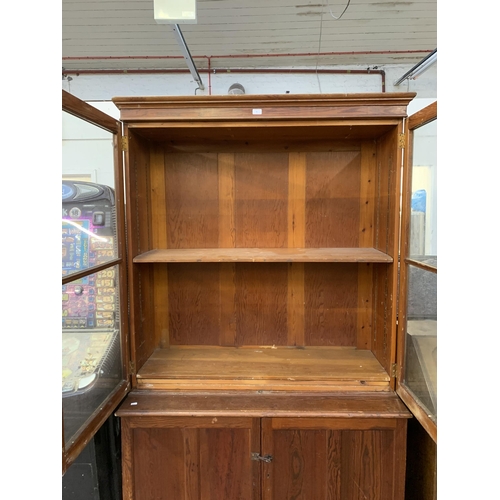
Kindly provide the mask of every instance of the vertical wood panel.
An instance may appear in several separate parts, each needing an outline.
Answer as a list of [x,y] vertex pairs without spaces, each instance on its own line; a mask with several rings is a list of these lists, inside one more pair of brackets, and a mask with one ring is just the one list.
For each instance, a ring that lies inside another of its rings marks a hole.
[[211,264],[194,263],[190,264],[170,264],[168,276],[170,344],[175,345],[220,345],[220,309],[219,276],[219,264]]
[[133,440],[133,434],[129,424],[129,419],[120,419],[121,445],[122,445],[121,456],[122,478],[122,492],[123,500],[134,500],[134,472],[133,449],[134,445]]
[[236,305],[237,309],[236,342],[237,346],[248,345],[287,345],[287,310],[288,288],[288,271],[286,263],[238,263],[236,270]]
[[[393,475],[390,479],[392,480],[393,498],[398,499],[405,497],[406,464],[407,448],[407,430],[408,422],[405,418],[404,419],[398,420],[393,440],[394,460],[394,466]],[[434,475],[434,487],[436,484],[436,478]],[[391,438],[391,434],[387,434],[387,438]]]
[[[402,124],[379,139],[377,143],[377,192],[376,229],[376,248],[394,257],[396,264],[398,251],[400,187],[401,151],[397,146]],[[395,361],[396,351],[396,309],[395,305],[397,294],[397,264],[386,265],[375,268],[374,292],[376,299],[374,306],[376,313],[373,329],[372,351],[385,370],[390,373],[391,363]],[[394,379],[390,384],[394,386]]]
[[359,246],[363,248],[374,247],[375,221],[375,203],[376,181],[376,160],[377,154],[375,141],[363,141],[361,148],[361,169],[360,192],[360,205]]
[[237,153],[235,157],[235,193],[236,203],[235,214],[236,236],[236,247],[250,247],[279,248],[286,247],[288,241],[287,232],[288,218],[287,214],[288,180],[288,154],[280,153]]
[[221,330],[220,337],[222,346],[236,346],[236,263],[220,263],[220,283],[219,287],[220,299],[220,324]]
[[357,341],[356,345],[358,349],[371,349],[373,310],[373,299],[372,295],[373,285],[373,264],[365,263],[360,263],[358,266],[358,302],[357,325]]
[[[165,158],[163,148],[158,145],[152,145],[150,153],[150,171],[151,193],[151,212],[155,215],[151,217],[152,248],[157,249],[168,248],[167,233],[166,195],[165,174]],[[166,265],[158,266],[154,266],[153,276],[154,284],[154,322],[155,344],[165,347],[169,346],[168,315],[168,278]]]
[[326,498],[328,475],[326,470],[327,460],[327,453],[325,436],[327,431],[323,430],[282,430],[274,432],[274,457],[273,461],[275,469],[274,473],[275,479],[273,487],[275,499],[287,499],[291,498],[305,500],[318,500]]
[[206,500],[236,499],[241,500],[255,500],[254,488],[258,486],[258,479],[253,474],[254,468],[251,459],[252,429],[220,428],[218,429],[200,429],[200,448],[203,452],[200,459],[201,464],[200,485],[201,499]]
[[198,500],[201,498],[200,493],[200,453],[199,430],[191,428],[183,428],[182,432],[184,443],[184,475],[185,483],[184,487],[185,495],[185,500]]
[[326,265],[305,263],[305,344],[313,346],[356,346],[357,341],[358,285],[358,264],[346,264],[340,265],[334,264]]
[[168,347],[170,342],[169,325],[169,310],[168,287],[168,268],[167,264],[158,264],[154,266],[154,298],[155,336],[160,347],[164,348]]
[[247,418],[201,418],[154,417],[133,423],[133,431],[129,419],[123,419],[123,426],[125,430],[124,455],[130,465],[124,472],[123,493],[128,500],[219,500],[223,499],[252,500],[260,500],[260,464],[251,460],[252,451],[260,452],[260,420]]
[[165,155],[162,147],[158,145],[151,146],[150,159],[151,203],[151,212],[155,215],[151,217],[152,248],[157,249],[168,248],[167,239],[167,208],[166,195],[165,172]]
[[213,153],[194,154],[184,153],[174,153],[166,155],[167,214],[168,218],[167,235],[170,248],[217,248],[219,239],[218,230],[219,223],[218,174],[217,155]]
[[[126,176],[128,183],[127,195],[128,249],[129,256],[133,257],[142,252],[150,250],[152,243],[150,223],[150,162],[149,143],[127,128],[125,134],[129,139],[129,150],[126,154]],[[132,358],[136,363],[136,370],[140,369],[156,347],[154,332],[154,315],[152,299],[151,272],[150,267],[141,269],[129,262],[129,286],[131,290],[130,326]]]
[[380,454],[379,443],[374,438],[375,431],[356,431],[343,431],[342,452],[342,473],[341,500],[364,500],[368,498],[372,500],[382,500],[379,493],[378,484],[380,480],[379,472],[379,461],[376,454]]
[[166,499],[170,498],[185,499],[184,443],[180,429],[162,429],[150,428],[146,429],[138,428],[134,430],[134,468],[135,500]]
[[305,346],[305,310],[304,287],[304,263],[290,263],[288,266],[288,302],[287,306],[288,316],[288,345],[293,346]]
[[270,464],[263,464],[263,500],[287,499],[306,500],[340,500],[341,476],[341,441],[342,431],[326,429],[300,429],[301,419],[296,419],[297,429],[273,429],[272,419],[262,419],[262,455],[270,454],[274,458]]
[[[272,418],[260,418],[261,426],[261,443],[262,443],[260,452],[262,456],[268,455],[272,456],[274,461],[275,454],[274,445],[274,440]],[[275,465],[276,461],[269,463],[262,462],[262,500],[275,500],[274,492],[275,470]]]
[[341,452],[342,450],[342,431],[336,430],[329,430],[326,434],[327,439],[326,443],[327,451],[327,470],[328,474],[327,481],[327,485],[326,500],[340,500],[341,498],[342,462]]
[[219,189],[219,247],[224,248],[234,248],[236,243],[235,236],[235,215],[234,211],[235,197],[235,189],[234,154],[230,153],[219,153],[218,157]]
[[357,247],[359,243],[360,195],[360,175],[361,155],[359,151],[321,152],[307,153],[306,214],[306,228],[305,243],[307,247]]
[[[289,153],[288,205],[288,248],[305,248],[305,200],[306,178],[306,153]],[[288,268],[288,345],[302,346],[305,344],[304,335],[304,263],[291,263]]]
[[155,330],[154,318],[155,320],[154,305],[153,266],[135,266],[134,271],[134,285],[137,291],[136,296],[138,299],[138,307],[136,307],[135,325],[136,327],[135,346],[136,358],[136,368],[138,371],[150,356],[158,345]]
[[[218,158],[219,186],[219,247],[224,248],[233,248],[236,244],[235,211],[235,157],[234,153],[219,153]],[[221,324],[220,344],[224,346],[232,346],[236,345],[236,334],[235,281],[236,265],[232,263],[222,263],[220,266],[220,293],[221,315],[220,326]]]
[[288,201],[288,248],[304,248],[305,244],[305,202],[306,180],[306,153],[289,153],[289,160]]
[[[341,500],[363,500],[367,498],[375,500],[383,500],[400,499],[404,497],[404,493],[399,487],[402,478],[404,482],[404,460],[398,463],[395,458],[402,458],[401,454],[395,455],[395,432],[387,430],[372,430],[368,431],[343,431],[342,452],[342,475]],[[405,425],[398,422],[398,425]]]

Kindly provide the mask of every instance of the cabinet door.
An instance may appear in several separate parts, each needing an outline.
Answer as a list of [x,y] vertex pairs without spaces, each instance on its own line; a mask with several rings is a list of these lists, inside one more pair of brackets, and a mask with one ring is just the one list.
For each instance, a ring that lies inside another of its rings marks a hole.
[[409,117],[403,181],[402,234],[400,269],[400,288],[398,322],[398,360],[397,393],[433,439],[437,442],[437,101],[429,106]]
[[260,445],[259,419],[252,418],[212,417],[144,417],[122,418],[123,500],[260,500],[260,462],[252,459],[252,452],[259,452]]
[[121,138],[121,123],[63,90],[62,96],[63,126],[62,157],[62,377],[63,443],[62,464],[63,473],[80,453],[99,428],[111,414],[129,389],[127,338],[128,327],[125,264],[123,248],[124,231],[122,166],[120,142]]
[[406,419],[279,418],[264,418],[262,428],[262,454],[272,456],[270,463],[263,462],[263,500],[359,500],[363,499],[378,500],[402,500],[404,495],[406,428]]

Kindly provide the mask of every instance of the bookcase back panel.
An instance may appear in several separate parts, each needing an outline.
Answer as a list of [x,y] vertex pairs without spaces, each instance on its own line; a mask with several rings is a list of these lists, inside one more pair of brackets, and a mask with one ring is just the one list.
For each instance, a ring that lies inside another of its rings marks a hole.
[[140,232],[151,231],[149,239],[151,248],[245,248],[249,247],[272,248],[373,247],[377,223],[382,217],[375,217],[374,197],[377,189],[387,191],[388,187],[379,188],[374,153],[368,140],[363,148],[353,146],[351,150],[303,152],[169,153],[161,146],[155,145],[143,176],[151,184],[150,198],[137,204],[137,211],[143,218],[147,207],[150,224],[143,224],[138,228]]
[[188,154],[174,154],[165,156],[165,190],[167,233],[167,246],[173,248],[212,248],[218,246],[219,215],[218,170],[217,155],[213,153],[201,154]]
[[142,322],[138,334],[150,346],[156,341],[155,347],[182,345],[246,346],[251,345],[302,346],[341,346],[371,349],[373,314],[373,269],[376,265],[364,263],[355,264],[315,263],[172,263],[141,266],[141,287],[140,298]]
[[287,243],[288,174],[288,153],[239,153],[234,155],[234,203],[235,217],[234,221],[235,247],[269,247],[279,248],[286,247]]
[[348,151],[344,152],[328,152],[306,153],[305,217],[306,223],[305,247],[357,247],[359,243],[359,238],[361,166],[361,154],[357,151]]

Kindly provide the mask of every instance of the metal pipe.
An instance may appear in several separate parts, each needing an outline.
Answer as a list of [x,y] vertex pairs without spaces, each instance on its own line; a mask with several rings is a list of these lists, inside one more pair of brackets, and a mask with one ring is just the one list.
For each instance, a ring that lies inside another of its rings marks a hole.
[[[386,88],[385,82],[386,78],[384,70],[376,70],[372,69],[360,70],[324,69],[285,69],[281,68],[267,69],[232,69],[228,68],[216,70],[211,68],[211,58],[207,56],[208,62],[208,92],[211,96],[211,73],[226,72],[233,74],[250,74],[254,73],[283,74],[356,74],[362,75],[375,74],[381,75],[381,82],[382,92],[385,92]],[[124,74],[180,74],[185,73],[189,70],[177,69],[145,69],[123,70],[116,70],[63,70],[62,75],[66,76],[71,74],[76,75],[84,74],[89,75]]]
[[412,78],[415,78],[433,64],[437,61],[437,48],[428,55],[428,56],[423,59],[413,67],[400,78],[392,84],[395,86],[399,86],[404,80]]
[[201,90],[205,90],[205,88],[194,62],[187,45],[185,41],[181,30],[178,24],[175,24],[172,26],[174,34],[183,53],[187,64],[192,76],[198,84],[198,85]]
[[[315,57],[322,56],[345,55],[378,55],[401,54],[416,54],[423,53],[427,54],[429,50],[408,50],[404,51],[368,51],[346,52],[334,52],[312,53],[296,53],[260,54],[237,54],[217,55],[209,56],[211,59],[232,58],[252,58],[275,57],[303,57],[308,56]],[[74,57],[70,56],[62,57],[62,61],[95,60],[112,60],[157,59],[178,59],[183,56],[166,56],[76,56]],[[208,56],[193,56],[194,59],[199,58],[207,58]]]

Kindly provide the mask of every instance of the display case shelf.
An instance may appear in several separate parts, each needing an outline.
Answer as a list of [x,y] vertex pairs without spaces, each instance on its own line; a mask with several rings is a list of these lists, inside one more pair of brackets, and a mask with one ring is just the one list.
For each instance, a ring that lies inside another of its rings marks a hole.
[[373,248],[205,248],[201,249],[160,249],[148,251],[137,256],[133,259],[133,263],[173,263],[214,262],[325,262],[356,263],[360,262],[377,263],[393,263],[393,258],[389,255]]
[[310,392],[338,390],[381,391],[389,390],[389,376],[370,351],[341,347],[306,347],[264,346],[241,347],[193,346],[172,346],[167,349],[157,349],[144,365],[137,376],[139,387],[151,389],[218,390],[224,389],[253,390],[302,390]]

